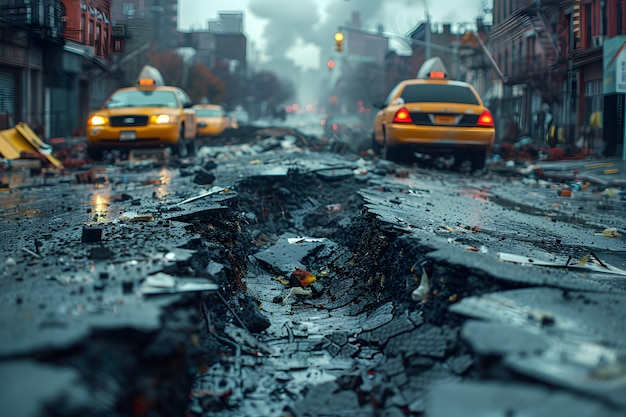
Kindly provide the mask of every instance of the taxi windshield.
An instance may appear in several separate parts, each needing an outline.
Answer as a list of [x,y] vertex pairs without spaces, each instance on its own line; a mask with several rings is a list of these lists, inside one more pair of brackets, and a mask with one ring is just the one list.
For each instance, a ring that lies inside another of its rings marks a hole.
[[221,111],[218,109],[195,109],[197,116],[202,117],[219,117],[223,115]]
[[406,86],[402,92],[401,97],[405,103],[425,102],[438,103],[458,103],[475,105],[479,105],[477,98],[471,90],[464,86],[448,84],[413,84]]
[[105,105],[105,108],[140,107],[161,107],[178,108],[179,106],[175,93],[171,91],[137,90],[130,90],[128,91],[121,91],[116,93],[109,99]]

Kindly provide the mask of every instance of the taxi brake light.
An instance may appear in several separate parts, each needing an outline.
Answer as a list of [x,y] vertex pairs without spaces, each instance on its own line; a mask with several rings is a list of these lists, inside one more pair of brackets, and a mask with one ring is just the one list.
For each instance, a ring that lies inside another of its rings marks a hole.
[[445,72],[441,71],[431,71],[429,74],[429,78],[435,78],[442,79],[446,77]]
[[486,127],[492,127],[494,126],[494,122],[492,114],[487,110],[485,110],[479,117],[477,121],[477,125],[479,126]]
[[138,80],[138,84],[141,86],[155,86],[156,84],[155,80],[151,78],[142,78]]
[[399,109],[394,116],[393,122],[396,123],[411,123],[412,121],[409,111],[404,107],[400,109]]

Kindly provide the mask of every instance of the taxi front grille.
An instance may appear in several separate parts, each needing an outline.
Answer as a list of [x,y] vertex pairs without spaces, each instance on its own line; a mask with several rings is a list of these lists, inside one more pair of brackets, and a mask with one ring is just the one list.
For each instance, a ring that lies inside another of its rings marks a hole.
[[148,116],[138,115],[125,115],[123,116],[114,116],[110,118],[110,125],[113,127],[125,127],[142,126],[146,126],[148,123]]
[[[430,115],[436,116],[438,114],[426,113],[411,113],[411,118],[414,124],[418,125],[431,126],[437,126],[431,120]],[[458,124],[450,125],[456,127],[471,127],[476,126],[478,121],[479,115],[474,115],[464,114]],[[444,114],[447,116],[457,116],[459,115],[453,114]]]

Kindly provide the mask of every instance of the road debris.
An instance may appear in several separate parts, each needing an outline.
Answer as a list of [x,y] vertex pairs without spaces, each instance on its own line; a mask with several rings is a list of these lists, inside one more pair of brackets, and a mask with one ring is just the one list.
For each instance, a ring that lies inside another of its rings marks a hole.
[[207,279],[194,278],[190,279],[179,278],[160,272],[146,278],[139,288],[139,294],[146,296],[174,294],[189,292],[215,291],[219,289],[218,285]]

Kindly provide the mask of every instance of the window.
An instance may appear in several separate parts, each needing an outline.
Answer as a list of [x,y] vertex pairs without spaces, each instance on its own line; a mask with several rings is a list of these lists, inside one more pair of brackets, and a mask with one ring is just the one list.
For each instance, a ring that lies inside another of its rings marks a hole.
[[586,47],[590,47],[593,46],[592,43],[592,11],[591,4],[586,4],[584,9],[585,13],[585,23],[584,21],[585,29],[585,41]]
[[135,13],[134,7],[134,3],[123,3],[122,6],[122,14],[127,17],[128,20],[132,19]]
[[108,57],[109,55],[109,46],[110,42],[109,33],[108,27],[104,29],[103,48],[103,55],[104,57]]
[[583,120],[588,121],[590,117],[593,112],[602,109],[603,93],[603,81],[600,77],[600,79],[589,80],[584,83],[584,99]]
[[460,103],[467,104],[478,105],[479,103],[473,92],[467,87],[457,85],[441,84],[416,84],[414,85],[407,85],[401,95],[405,103],[428,102]]
[[94,24],[93,20],[89,19],[88,25],[88,29],[87,44],[91,46],[95,45],[94,44]]
[[79,38],[79,42],[84,44],[86,40],[85,31],[86,30],[85,23],[86,18],[84,13],[82,13],[80,17],[80,25]]
[[102,54],[102,48],[101,31],[101,27],[98,23],[98,25],[96,25],[95,42],[95,54],[99,56],[103,55]]

